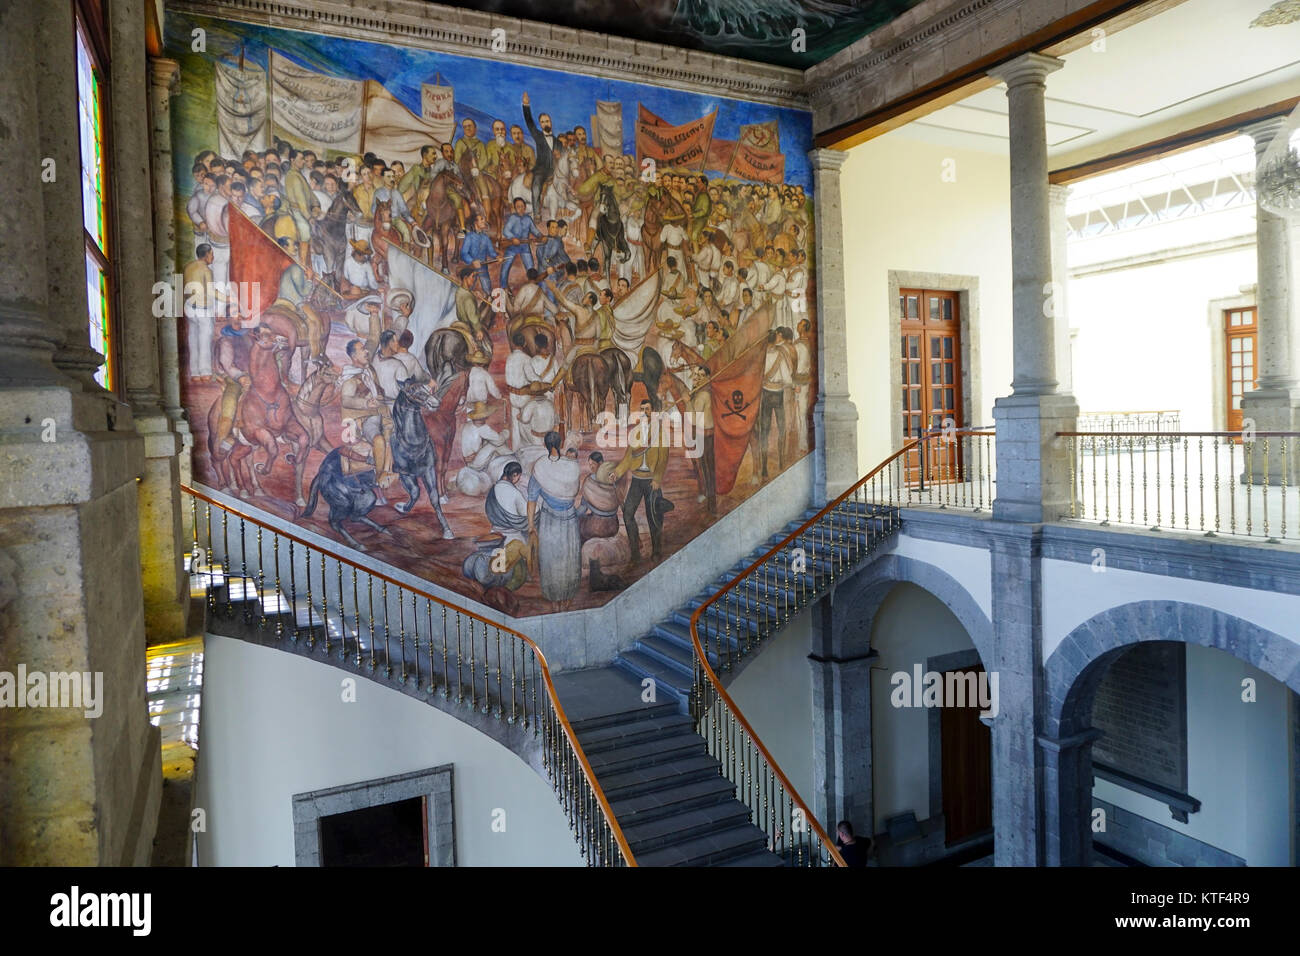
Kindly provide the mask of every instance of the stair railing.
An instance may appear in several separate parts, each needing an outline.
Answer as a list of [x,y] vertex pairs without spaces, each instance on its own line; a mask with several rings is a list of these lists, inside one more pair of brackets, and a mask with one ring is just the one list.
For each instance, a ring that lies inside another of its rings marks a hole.
[[726,671],[786,625],[792,616],[819,599],[899,527],[899,507],[930,505],[968,507],[977,511],[992,503],[993,431],[984,429],[943,429],[912,439],[718,590],[692,613],[690,628],[695,654],[691,714],[726,776],[736,784],[738,798],[749,806],[754,823],[768,834],[770,848],[795,866],[846,865],[831,839],[724,688],[715,668]]
[[191,548],[187,569],[206,581],[209,614],[230,617],[242,612],[244,622],[279,640],[305,641],[308,649],[351,662],[380,682],[414,686],[510,724],[519,723],[541,738],[543,766],[589,866],[636,866],[635,858],[558,698],[544,653],[528,636],[356,562],[334,550],[275,527],[253,515],[188,486],[180,486],[190,500]]

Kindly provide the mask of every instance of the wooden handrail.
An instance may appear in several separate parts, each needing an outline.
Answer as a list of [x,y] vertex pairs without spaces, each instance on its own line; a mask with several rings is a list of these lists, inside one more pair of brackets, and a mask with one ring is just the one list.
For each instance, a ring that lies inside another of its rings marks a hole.
[[331,548],[307,540],[277,527],[245,511],[222,502],[188,485],[180,484],[182,491],[265,529],[316,551],[330,556],[340,563],[359,570],[450,609],[515,636],[532,650],[540,668],[551,704],[583,772],[598,802],[627,866],[637,866],[635,857],[581,746],[556,692],[544,652],[534,641],[522,633],[469,610],[450,603],[428,592],[361,565]]
[[[910,440],[899,450],[878,465],[797,529],[731,580],[692,613],[690,624],[690,631],[698,663],[717,694],[753,742],[794,802],[809,822],[836,864],[842,867],[847,864],[833,842],[791,783],[721,683],[709,662],[698,633],[698,621],[717,600],[736,587],[756,569],[811,527],[896,460],[919,445],[921,438]],[[982,434],[982,432],[966,432],[972,434]]]
[[[1181,437],[1219,437],[1239,439],[1243,437],[1244,431],[1156,431],[1134,432],[1092,431],[1057,431],[1057,437],[1123,437],[1127,438],[1142,437],[1176,438]],[[1300,431],[1257,431],[1253,433],[1255,437],[1293,437],[1300,438]]]

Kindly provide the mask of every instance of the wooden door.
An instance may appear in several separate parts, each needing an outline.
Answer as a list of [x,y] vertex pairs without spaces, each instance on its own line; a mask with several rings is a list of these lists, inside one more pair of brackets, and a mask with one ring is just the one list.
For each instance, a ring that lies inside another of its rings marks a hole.
[[1225,369],[1227,377],[1225,393],[1227,402],[1226,427],[1228,431],[1239,432],[1242,428],[1242,396],[1257,387],[1258,365],[1258,342],[1255,306],[1248,308],[1224,310],[1224,320],[1226,355]]
[[[980,708],[976,702],[975,706],[958,707],[944,706],[941,711],[941,762],[942,802],[946,826],[946,841],[949,845],[992,828],[991,771],[991,732],[979,719]],[[982,674],[983,667],[960,669],[957,673]]]
[[[961,383],[962,378],[959,303],[958,293],[938,290],[900,289],[903,437],[905,442],[921,435],[924,430],[939,431],[950,418],[955,428],[963,427]],[[961,481],[960,449],[957,443],[941,445],[936,439],[926,444],[926,482]],[[905,456],[906,481],[916,484],[921,478],[921,454],[919,450]]]

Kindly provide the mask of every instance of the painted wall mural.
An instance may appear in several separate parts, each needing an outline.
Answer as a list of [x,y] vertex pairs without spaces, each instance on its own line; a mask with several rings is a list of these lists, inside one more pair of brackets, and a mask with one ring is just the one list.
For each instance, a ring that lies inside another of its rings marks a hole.
[[816,383],[809,114],[803,112],[473,58],[175,14],[168,17],[168,50],[181,66],[181,94],[172,100],[184,400],[195,437],[194,480],[510,614],[521,616],[602,605],[810,451]]

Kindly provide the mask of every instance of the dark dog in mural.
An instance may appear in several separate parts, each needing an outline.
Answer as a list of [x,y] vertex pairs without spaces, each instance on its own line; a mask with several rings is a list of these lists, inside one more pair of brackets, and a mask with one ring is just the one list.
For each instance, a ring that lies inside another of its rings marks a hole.
[[427,385],[411,379],[398,382],[400,389],[394,403],[392,415],[394,428],[391,447],[394,468],[408,495],[408,501],[394,507],[402,515],[409,514],[419,500],[421,482],[427,491],[443,532],[443,539],[451,539],[455,536],[441,508],[438,475],[438,457],[421,412],[426,409],[432,411],[440,408],[440,402]]
[[304,519],[313,515],[319,499],[323,497],[329,508],[328,525],[351,547],[362,552],[367,549],[347,531],[342,522],[346,520],[359,522],[376,531],[387,534],[391,532],[368,517],[376,502],[373,470],[353,475],[344,475],[340,450],[335,448],[326,456],[311,483],[307,506],[300,516]]

